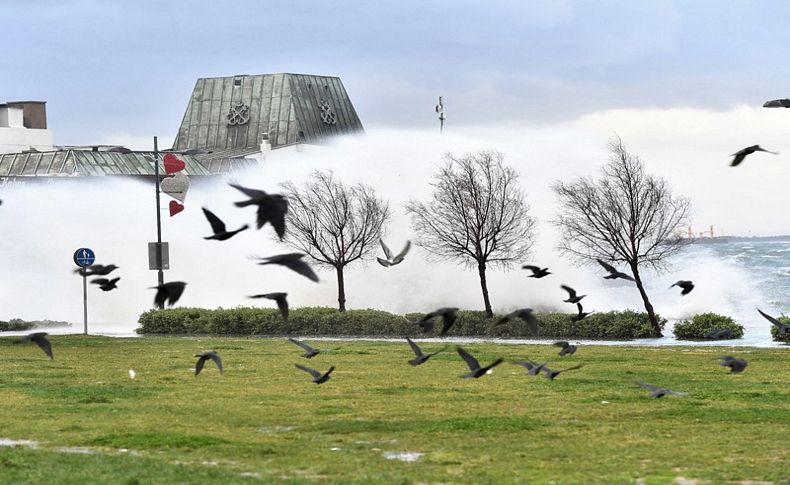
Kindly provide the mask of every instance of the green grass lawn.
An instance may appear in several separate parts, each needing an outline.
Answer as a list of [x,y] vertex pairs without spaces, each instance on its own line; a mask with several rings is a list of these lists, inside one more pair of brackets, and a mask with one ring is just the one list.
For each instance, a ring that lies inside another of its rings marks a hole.
[[[714,483],[769,482],[790,484],[790,354],[787,349],[660,348],[584,346],[573,356],[561,360],[552,346],[479,344],[464,346],[485,365],[499,356],[507,359],[491,375],[469,380],[457,378],[468,369],[451,347],[416,369],[405,362],[414,356],[406,343],[358,342],[316,342],[317,348],[341,348],[308,360],[299,357],[300,349],[282,339],[208,338],[160,338],[119,339],[75,336],[53,336],[54,362],[33,345],[12,345],[13,338],[0,338],[0,438],[38,441],[38,447],[0,446],[0,483],[242,483],[266,481],[358,483],[629,483],[666,484],[680,477]],[[527,357],[560,369],[580,362],[584,368],[560,375],[555,381],[530,376],[509,361]],[[214,349],[224,358],[224,376],[209,362],[200,377],[194,377],[195,353]],[[732,375],[712,359],[724,352],[750,361],[744,374]],[[307,374],[294,368],[296,362],[323,370],[336,365],[331,381],[319,386],[311,383]],[[690,394],[654,399],[631,382],[637,379]],[[413,463],[385,457],[386,453],[422,453]],[[424,343],[423,350],[432,352],[442,344]]]

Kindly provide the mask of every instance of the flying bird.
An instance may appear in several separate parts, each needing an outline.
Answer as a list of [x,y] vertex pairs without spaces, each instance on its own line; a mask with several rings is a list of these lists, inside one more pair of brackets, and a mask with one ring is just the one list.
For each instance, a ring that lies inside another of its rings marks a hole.
[[379,263],[380,264],[385,267],[396,265],[403,261],[405,256],[409,250],[411,245],[410,241],[407,241],[404,248],[400,253],[393,257],[393,254],[383,240],[380,239],[380,244],[385,254],[386,259],[376,258]]
[[534,376],[539,374],[546,366],[547,362],[542,362],[544,363],[539,364],[531,360],[520,360],[516,361],[513,361],[513,364],[523,366],[528,370],[528,374]]
[[742,149],[731,155],[734,157],[730,165],[731,167],[737,166],[744,160],[746,156],[756,152],[761,151],[773,154],[778,156],[778,152],[773,152],[762,148],[758,145],[754,145]]
[[429,358],[445,350],[446,347],[432,353],[424,353],[417,344],[407,337],[406,339],[416,356],[414,359],[408,361],[409,364],[413,366],[417,366],[422,364],[426,362]]
[[602,278],[607,279],[615,279],[619,278],[624,279],[631,281],[635,281],[633,277],[625,273],[621,272],[617,270],[611,265],[607,263],[600,259],[596,259],[599,264],[610,274]]
[[459,355],[463,358],[470,370],[468,374],[461,375],[462,378],[478,378],[488,373],[496,366],[503,362],[503,358],[499,358],[489,365],[484,367],[481,367],[478,361],[461,347],[459,345],[456,349]]
[[248,298],[264,298],[276,301],[279,310],[284,320],[288,320],[289,310],[289,306],[286,298],[288,293],[282,292],[272,292],[272,293],[253,295]]
[[720,360],[719,365],[731,368],[731,373],[741,373],[746,367],[749,363],[744,359],[737,358],[730,356],[721,356],[716,358],[716,360]]
[[298,346],[305,350],[305,353],[300,356],[309,359],[321,353],[320,349],[316,349],[305,343],[301,341],[297,340],[293,338],[289,338],[288,340]]
[[730,329],[714,329],[704,334],[704,338],[709,339],[733,339],[734,335]]
[[249,225],[245,224],[240,228],[234,231],[227,231],[225,223],[212,212],[204,207],[202,209],[211,226],[212,230],[214,234],[203,238],[207,240],[215,240],[224,241],[245,230],[249,228]]
[[304,276],[311,280],[311,281],[318,282],[319,278],[309,265],[301,259],[306,255],[302,253],[288,253],[267,257],[257,258],[260,260],[259,265],[276,264],[284,266],[299,274]]
[[33,342],[44,351],[44,352],[50,359],[54,359],[51,344],[46,337],[48,334],[45,332],[35,332],[22,337],[15,341],[15,343],[20,344],[28,343]]
[[112,279],[102,278],[96,278],[90,281],[93,284],[97,284],[103,292],[110,291],[117,288],[116,283],[120,280],[120,276]]
[[777,336],[781,338],[790,333],[790,324],[781,322],[777,319],[763,312],[758,308],[759,313],[776,327],[778,331]]
[[539,266],[529,265],[523,265],[521,269],[527,269],[533,273],[527,277],[542,278],[552,273],[548,271],[548,268],[540,268]]
[[681,295],[685,295],[689,293],[694,289],[694,285],[692,281],[686,280],[680,280],[670,286],[670,290],[673,287],[677,286],[681,288],[682,288]]
[[109,274],[113,271],[119,267],[113,264],[106,265],[94,264],[83,268],[74,269],[74,273],[86,276],[105,276]]
[[576,322],[577,322],[594,312],[585,312],[583,311],[583,307],[581,303],[577,303],[576,305],[577,305],[578,312],[575,316],[574,314],[571,318],[571,321]]
[[187,283],[179,281],[172,282],[164,283],[155,287],[151,287],[148,289],[157,289],[154,301],[154,306],[163,309],[166,301],[169,306],[173,306],[178,301],[182,294]]
[[653,398],[660,398],[667,395],[683,396],[688,395],[688,393],[675,391],[669,389],[656,386],[641,382],[642,381],[634,381],[634,383],[638,385],[644,389],[651,392],[650,397]]
[[455,307],[444,307],[429,313],[422,317],[422,319],[417,322],[425,333],[432,331],[434,327],[434,322],[432,319],[435,317],[441,316],[443,325],[439,335],[444,336],[450,328],[456,321],[458,318],[457,312],[459,309]]
[[509,313],[498,320],[493,326],[497,326],[511,321],[516,318],[520,318],[525,322],[526,322],[530,331],[535,337],[539,336],[539,323],[537,319],[533,314],[533,310],[530,308],[522,308]]
[[556,341],[553,345],[562,348],[558,354],[559,356],[572,355],[577,351],[578,347],[577,345],[573,345],[566,341]]
[[547,379],[553,380],[561,373],[566,371],[578,369],[583,365],[579,364],[565,369],[553,370],[549,368],[544,366],[544,378],[549,378]]
[[201,372],[204,367],[206,361],[210,359],[215,363],[219,370],[222,375],[223,371],[223,366],[222,361],[219,355],[214,351],[208,351],[200,354],[196,354],[195,357],[199,357],[195,368],[195,377]]
[[280,240],[283,239],[285,232],[285,218],[288,208],[287,199],[280,194],[269,194],[260,190],[246,188],[235,184],[228,184],[251,198],[247,200],[233,203],[238,207],[243,207],[251,205],[257,205],[257,229],[261,229],[268,221],[275,230]]
[[572,288],[566,285],[561,285],[561,288],[567,292],[569,296],[564,302],[573,303],[577,303],[587,295],[577,296],[576,291]]
[[327,372],[322,374],[322,373],[316,370],[299,364],[295,364],[295,367],[311,374],[313,383],[320,384],[324,383],[330,379],[330,375],[336,367],[331,366]]

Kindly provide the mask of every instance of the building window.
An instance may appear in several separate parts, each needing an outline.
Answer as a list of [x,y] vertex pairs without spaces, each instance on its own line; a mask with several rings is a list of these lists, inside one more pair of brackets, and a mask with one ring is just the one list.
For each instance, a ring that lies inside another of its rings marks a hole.
[[239,78],[235,79],[234,80],[234,86],[241,86],[242,80]]

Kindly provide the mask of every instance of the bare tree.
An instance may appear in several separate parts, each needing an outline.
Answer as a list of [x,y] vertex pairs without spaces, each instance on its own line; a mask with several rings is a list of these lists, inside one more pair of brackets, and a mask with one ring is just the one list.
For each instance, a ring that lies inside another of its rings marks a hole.
[[349,264],[364,257],[374,251],[390,215],[388,203],[376,197],[374,189],[361,183],[349,188],[340,181],[335,180],[331,171],[315,171],[301,188],[290,182],[282,184],[289,204],[287,216],[288,230],[284,240],[293,247],[308,254],[320,265],[334,268],[337,274],[339,311],[346,311],[345,301],[344,268]]
[[683,240],[676,235],[680,227],[686,224],[690,208],[689,200],[681,197],[674,197],[666,180],[646,174],[641,160],[627,151],[618,137],[610,143],[610,162],[602,168],[602,176],[598,181],[583,177],[570,183],[558,182],[552,187],[560,200],[560,214],[554,222],[562,231],[562,240],[559,249],[583,262],[593,262],[597,259],[624,263],[630,268],[656,336],[662,336],[661,329],[643,284],[640,267],[647,266],[657,271],[666,270],[666,260],[683,246]]
[[478,270],[486,313],[489,317],[493,316],[486,279],[486,270],[489,265],[508,267],[514,262],[524,259],[532,248],[535,221],[529,215],[524,193],[518,185],[518,174],[514,169],[503,164],[504,155],[494,151],[482,151],[457,158],[450,154],[446,155],[446,164],[434,177],[432,199],[426,204],[412,200],[405,206],[412,219],[412,225],[419,237],[418,244],[439,260],[454,260]]

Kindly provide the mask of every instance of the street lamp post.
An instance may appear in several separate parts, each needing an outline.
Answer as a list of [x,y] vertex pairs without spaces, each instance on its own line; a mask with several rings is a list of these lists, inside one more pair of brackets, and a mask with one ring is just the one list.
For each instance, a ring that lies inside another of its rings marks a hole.
[[156,265],[158,272],[158,284],[161,285],[164,283],[162,263],[162,247],[161,224],[160,193],[160,180],[159,163],[158,140],[155,135],[153,140],[154,146],[154,163],[155,179],[156,201],[157,242],[156,249]]

